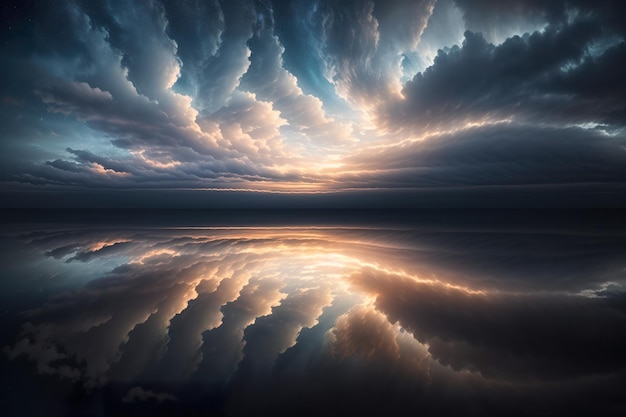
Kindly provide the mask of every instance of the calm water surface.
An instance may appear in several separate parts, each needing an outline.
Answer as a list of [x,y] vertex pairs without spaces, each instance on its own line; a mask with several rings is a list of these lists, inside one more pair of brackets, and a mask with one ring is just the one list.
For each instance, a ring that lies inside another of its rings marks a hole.
[[93,217],[43,218],[6,222],[2,234],[2,359],[2,408],[12,415],[258,415],[263,412],[290,415],[351,415],[355,412],[450,414],[497,413],[532,415],[569,411],[621,415],[626,411],[623,389],[626,384],[626,229],[619,213],[512,214],[467,212],[411,216],[286,216],[223,216],[218,219],[146,221],[132,216],[98,222]]

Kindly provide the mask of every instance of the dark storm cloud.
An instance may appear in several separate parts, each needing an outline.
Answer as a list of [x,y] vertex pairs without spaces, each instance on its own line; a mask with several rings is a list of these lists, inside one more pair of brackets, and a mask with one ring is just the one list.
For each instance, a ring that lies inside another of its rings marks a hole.
[[181,73],[181,78],[176,82],[184,91],[189,90],[195,92],[202,89],[203,82],[208,82],[211,77],[204,77],[205,70],[210,66],[221,46],[225,27],[225,15],[219,1],[207,1],[189,0],[187,1],[167,1],[163,2],[168,19],[168,30],[172,38],[176,40],[178,56],[184,64]]
[[[124,150],[115,154],[116,161],[85,149],[94,156],[77,166],[57,158],[42,166],[28,162],[28,172],[18,177],[22,182],[68,184],[98,187],[106,182],[120,186],[136,183],[157,183],[164,180],[178,180],[180,186],[203,179],[214,179],[221,174],[235,178],[242,174],[261,178],[284,174],[261,165],[273,166],[293,158],[283,150],[279,129],[284,123],[270,103],[257,101],[252,94],[233,91],[250,64],[248,44],[256,14],[250,5],[228,3],[225,13],[230,23],[225,35],[217,26],[214,45],[204,45],[207,62],[190,62],[184,84],[195,84],[199,90],[192,97],[179,94],[173,88],[185,66],[181,59],[201,59],[189,50],[199,51],[188,43],[178,56],[178,43],[169,36],[175,33],[185,40],[193,26],[181,27],[181,18],[176,14],[171,29],[164,8],[158,1],[134,5],[65,3],[51,13],[57,23],[68,28],[61,37],[45,36],[50,29],[45,23],[37,27],[39,48],[29,60],[19,64],[31,72],[37,69],[42,75],[27,83],[51,114],[60,114],[85,124],[109,138],[111,144]],[[189,3],[180,12],[215,15],[213,8]],[[94,166],[95,158],[117,166],[118,170]],[[201,116],[190,104],[200,100],[196,107],[204,111]],[[309,125],[325,118],[322,114],[305,125]],[[314,107],[321,113],[321,104],[316,100]],[[97,145],[99,154],[107,142]],[[115,173],[128,173],[123,179]],[[234,60],[225,59],[230,53]],[[93,141],[85,138],[85,144]]]
[[[420,141],[402,143],[398,145],[369,151],[351,157],[351,167],[365,172],[352,175],[346,174],[343,180],[356,186],[375,183],[382,187],[426,187],[485,186],[496,185],[509,186],[539,184],[618,183],[626,182],[626,140],[623,134],[611,135],[600,126],[593,129],[520,126],[506,123],[498,125],[468,129],[459,132],[433,136]],[[374,166],[380,171],[370,174],[366,172]]]
[[324,1],[320,2],[315,10],[315,29],[320,39],[320,53],[325,65],[326,78],[335,84],[339,95],[358,106],[365,108],[379,105],[398,92],[398,79],[401,75],[402,51],[414,48],[418,42],[422,32],[426,26],[434,5],[432,1],[395,1],[353,1],[341,3]]
[[254,93],[258,99],[272,103],[274,109],[280,112],[280,116],[289,124],[283,128],[301,137],[305,137],[314,144],[322,144],[335,145],[340,144],[350,138],[351,130],[350,126],[327,116],[322,108],[322,101],[314,96],[304,94],[293,75],[283,68],[283,54],[285,50],[275,32],[273,13],[271,9],[259,11],[254,37],[249,41],[250,53],[250,67],[241,80],[241,88]]
[[305,92],[315,94],[324,104],[325,108],[339,108],[333,86],[325,77],[323,60],[319,53],[309,53],[319,50],[319,40],[314,31],[314,15],[310,13],[310,3],[302,1],[273,1],[272,6],[276,33],[285,49],[283,57],[285,69],[292,73],[298,79],[298,84]]
[[[511,118],[515,121],[557,125],[583,123],[606,123],[622,127],[626,118],[624,104],[626,87],[619,70],[626,61],[626,45],[621,27],[616,24],[615,11],[607,7],[590,8],[582,7],[579,13],[550,23],[543,31],[511,37],[498,46],[487,42],[481,33],[467,31],[462,45],[440,51],[431,67],[416,76],[402,88],[406,99],[384,116],[403,124],[414,124],[421,129],[431,126],[440,128],[443,124],[462,126],[468,122],[494,121]],[[495,12],[485,11],[486,20],[501,8],[495,6]],[[509,11],[507,3],[502,9]],[[564,9],[572,12],[579,9]]]
[[[255,6],[249,1],[234,1],[201,3],[190,1],[181,5],[177,2],[166,2],[166,11],[173,14],[174,18],[170,23],[172,37],[183,44],[180,56],[183,63],[182,69],[183,77],[181,81],[183,89],[186,81],[193,90],[194,104],[197,104],[199,110],[215,111],[223,106],[238,85],[241,77],[248,70],[250,53],[247,43],[253,36],[252,28],[256,20]],[[181,14],[195,15],[191,20]],[[203,36],[205,31],[211,31],[208,37]]]
[[113,170],[122,173],[127,171],[128,166],[110,158],[101,156],[88,151],[82,150],[75,150],[71,148],[65,149],[71,154],[75,155],[77,161],[84,163],[96,163],[107,169]]
[[65,171],[76,172],[76,173],[81,172],[82,172],[81,165],[74,162],[58,159],[57,160],[51,161],[47,161],[47,164],[55,168]]
[[626,348],[626,339],[622,333],[614,331],[625,325],[626,298],[622,292],[602,299],[568,296],[517,295],[497,294],[470,294],[461,290],[424,284],[396,276],[386,276],[366,271],[351,280],[359,287],[376,294],[376,306],[387,315],[390,322],[397,322],[412,333],[419,341],[428,345],[429,352],[435,360],[458,371],[464,369],[481,373],[486,378],[509,380],[547,380],[573,378],[603,374],[621,374],[626,366],[621,352]]
[[468,25],[468,29],[481,31],[487,29],[491,26],[499,25],[503,26],[517,19],[541,20],[551,23],[557,23],[566,21],[577,14],[581,14],[602,20],[613,30],[624,30],[621,24],[623,17],[623,2],[616,0],[602,0],[591,2],[583,0],[556,0],[547,2],[540,0],[513,0],[505,2],[500,2],[496,0],[454,0],[455,4],[463,11],[464,18]]
[[143,388],[139,386],[135,386],[129,390],[122,400],[122,402],[126,402],[130,403],[133,402],[146,401],[153,400],[159,403],[166,401],[175,401],[176,397],[170,394],[166,393],[156,393],[152,391]]

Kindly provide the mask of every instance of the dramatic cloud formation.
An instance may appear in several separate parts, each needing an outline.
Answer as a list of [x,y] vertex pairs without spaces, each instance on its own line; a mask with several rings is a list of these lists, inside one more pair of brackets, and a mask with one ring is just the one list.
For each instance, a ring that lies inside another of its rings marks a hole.
[[[620,71],[626,61],[624,6],[618,1],[585,2],[576,0],[540,1],[437,0],[263,1],[151,1],[141,2],[65,0],[51,3],[20,2],[3,9],[0,115],[2,191],[7,205],[57,204],[51,193],[69,206],[84,204],[115,206],[168,204],[176,192],[185,194],[179,205],[209,206],[222,199],[227,206],[255,204],[230,198],[228,192],[249,193],[272,193],[278,206],[290,200],[284,194],[332,193],[338,206],[355,200],[370,205],[368,197],[353,198],[354,190],[370,195],[395,189],[396,195],[385,204],[399,206],[411,204],[469,206],[481,200],[483,205],[623,205],[626,85]],[[145,193],[138,203],[131,201],[134,192]],[[90,196],[110,194],[96,202]],[[332,204],[329,200],[316,200],[321,206]]]

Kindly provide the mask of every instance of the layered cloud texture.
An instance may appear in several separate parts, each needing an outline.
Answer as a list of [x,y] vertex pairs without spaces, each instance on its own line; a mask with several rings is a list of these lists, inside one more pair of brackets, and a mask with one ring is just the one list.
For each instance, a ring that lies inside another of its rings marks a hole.
[[[626,61],[623,5],[618,1],[583,2],[574,0],[505,2],[452,0],[394,1],[201,1],[95,2],[69,0],[47,4],[20,3],[5,9],[2,53],[2,186],[5,193],[82,192],[103,190],[188,191],[235,190],[280,193],[343,193],[352,191],[401,190],[414,194],[494,189],[529,192],[545,187],[562,196],[604,194],[605,202],[619,204],[625,181],[625,83],[620,71]],[[460,193],[457,205],[469,197]]]

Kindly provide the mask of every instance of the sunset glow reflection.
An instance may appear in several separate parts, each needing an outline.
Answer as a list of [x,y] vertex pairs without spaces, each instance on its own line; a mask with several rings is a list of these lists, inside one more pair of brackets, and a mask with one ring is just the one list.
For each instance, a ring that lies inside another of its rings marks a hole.
[[[534,342],[555,327],[562,329],[559,339],[549,341],[560,346],[576,342],[593,351],[623,344],[614,333],[596,333],[594,321],[580,318],[578,326],[592,326],[584,334],[566,324],[582,313],[614,328],[624,321],[611,293],[622,289],[623,280],[615,276],[590,282],[585,275],[572,289],[549,288],[545,280],[520,282],[516,274],[528,275],[521,266],[507,270],[517,255],[530,271],[561,277],[563,253],[545,245],[542,256],[554,257],[549,270],[535,255],[538,238],[519,232],[514,253],[500,244],[498,234],[414,228],[344,226],[276,226],[165,227],[94,229],[45,229],[17,236],[31,256],[47,266],[40,276],[66,283],[65,288],[48,285],[44,301],[20,313],[20,333],[2,348],[6,357],[35,365],[37,373],[91,391],[120,386],[119,404],[133,404],[138,397],[174,403],[190,389],[200,395],[217,395],[229,389],[226,407],[244,415],[249,398],[284,396],[297,382],[319,388],[333,381],[341,393],[359,381],[365,391],[383,383],[398,386],[398,395],[448,386],[480,385],[485,392],[498,391],[503,383],[523,389],[528,380],[555,381],[574,376],[610,372],[609,362],[599,358],[582,368],[575,352],[564,358]],[[28,278],[41,280],[30,266]],[[520,344],[519,328],[528,341]],[[581,235],[580,243],[596,237]]]

